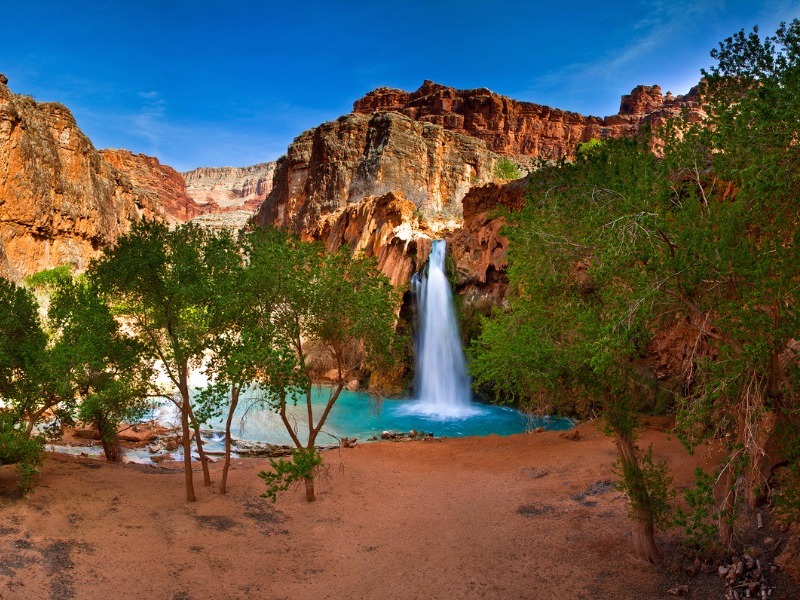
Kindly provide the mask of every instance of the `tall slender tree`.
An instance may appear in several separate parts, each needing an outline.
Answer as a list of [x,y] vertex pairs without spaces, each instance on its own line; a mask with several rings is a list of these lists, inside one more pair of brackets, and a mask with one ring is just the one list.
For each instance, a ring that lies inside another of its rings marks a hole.
[[135,226],[130,233],[121,238],[90,266],[89,280],[111,299],[113,313],[123,320],[158,363],[178,391],[174,400],[180,412],[187,501],[195,501],[191,462],[191,438],[193,433],[204,474],[204,483],[210,486],[211,482],[201,437],[199,421],[195,418],[189,381],[192,371],[201,367],[207,350],[212,346],[218,327],[223,326],[215,313],[218,304],[215,299],[214,273],[224,270],[226,261],[235,261],[238,254],[229,235],[205,230],[191,224],[186,224],[172,230],[162,223],[147,221]]

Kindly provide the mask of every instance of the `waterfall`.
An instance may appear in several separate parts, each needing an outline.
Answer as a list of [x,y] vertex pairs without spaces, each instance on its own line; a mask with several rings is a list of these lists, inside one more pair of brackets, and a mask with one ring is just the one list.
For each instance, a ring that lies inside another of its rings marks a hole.
[[464,355],[454,310],[450,285],[445,273],[446,244],[444,240],[435,240],[429,257],[427,275],[412,278],[412,288],[417,297],[418,317],[417,344],[415,366],[415,402],[408,407],[408,412],[436,418],[460,418],[470,416],[479,412],[471,403],[471,383],[466,368]]

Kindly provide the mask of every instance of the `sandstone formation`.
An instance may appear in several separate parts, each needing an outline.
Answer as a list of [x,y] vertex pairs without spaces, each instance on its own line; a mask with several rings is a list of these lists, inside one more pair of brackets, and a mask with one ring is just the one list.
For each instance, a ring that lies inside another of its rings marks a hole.
[[126,176],[105,161],[78,127],[69,110],[59,103],[39,103],[29,97],[13,94],[4,83],[0,83],[0,275],[17,280],[33,272],[63,264],[71,264],[80,269],[106,245],[129,228],[130,223],[144,216],[160,218],[163,212],[147,198],[138,194]]
[[307,237],[322,241],[328,251],[335,251],[344,245],[348,246],[351,252],[377,257],[380,269],[396,287],[406,286],[413,273],[421,269],[430,253],[433,233],[418,221],[415,205],[398,193],[390,192],[380,197],[372,196],[332,214],[324,216],[313,229],[307,232]]
[[459,215],[461,200],[470,187],[491,181],[497,154],[488,150],[485,143],[475,138],[451,131],[439,125],[418,121],[394,112],[377,112],[371,115],[350,114],[301,134],[290,146],[286,155],[278,161],[273,188],[256,217],[257,225],[264,226],[270,224],[301,232],[312,230],[322,217],[359,202],[367,196],[378,196],[391,191],[397,192],[410,201],[422,212],[428,215]]
[[148,204],[163,210],[163,218],[173,223],[184,222],[217,208],[199,205],[187,195],[185,183],[181,174],[169,166],[161,164],[157,158],[141,154],[135,154],[127,150],[106,149],[100,152],[103,159],[129,178],[137,195],[147,199]]
[[182,173],[186,186],[186,194],[199,205],[216,205],[221,209],[239,209],[254,212],[266,198],[272,188],[272,182],[276,166],[276,162],[267,162],[241,168],[231,167],[210,168],[212,167],[203,167]]
[[[523,204],[526,182],[480,187],[495,180],[495,164],[504,155],[528,171],[538,159],[549,160],[573,156],[578,144],[591,140],[637,135],[645,123],[659,123],[683,110],[700,115],[696,89],[685,96],[664,95],[658,86],[639,86],[621,98],[619,114],[600,118],[510,99],[485,89],[460,90],[426,81],[415,93],[380,87],[354,103],[354,112],[298,136],[275,168],[274,186],[255,217],[258,226],[276,225],[313,238],[325,237],[324,230],[343,226],[337,219],[347,219],[348,236],[332,235],[325,244],[357,242],[354,250],[372,236],[372,231],[355,232],[358,223],[374,223],[375,217],[365,218],[375,206],[356,207],[365,198],[383,196],[391,191],[411,202],[436,231],[438,222],[450,220],[448,229],[457,230],[464,221],[461,231],[447,233],[459,275],[459,290],[498,302],[503,296],[506,242],[498,233],[503,220],[495,220],[489,215],[497,205],[516,210]],[[392,245],[391,237],[381,243]]]
[[524,163],[526,157],[541,158],[549,160],[572,156],[578,144],[594,138],[603,139],[636,135],[643,123],[660,120],[685,108],[697,112],[697,88],[684,96],[663,95],[659,86],[639,86],[622,98],[619,114],[604,118],[588,116],[527,102],[517,101],[482,88],[471,90],[458,90],[426,80],[416,92],[408,92],[384,87],[376,89],[354,103],[354,113],[370,114],[377,110],[399,112],[415,120],[434,123],[451,130],[483,140],[490,150],[500,154],[514,156]]
[[450,253],[455,264],[457,290],[464,296],[467,303],[481,307],[498,304],[504,300],[507,281],[506,276],[508,240],[499,233],[506,220],[495,213],[502,209],[512,212],[520,210],[524,206],[528,185],[528,177],[504,185],[494,183],[472,189],[463,199],[463,226],[446,236]]

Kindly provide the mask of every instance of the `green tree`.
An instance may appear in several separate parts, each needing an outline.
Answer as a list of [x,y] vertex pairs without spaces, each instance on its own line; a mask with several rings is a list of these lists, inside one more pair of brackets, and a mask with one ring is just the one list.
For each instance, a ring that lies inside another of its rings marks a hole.
[[137,340],[122,333],[119,323],[113,318],[107,304],[97,290],[93,289],[84,278],[75,281],[65,279],[55,288],[48,313],[50,327],[54,338],[52,353],[60,357],[58,362],[64,367],[62,376],[71,382],[77,403],[77,414],[82,421],[91,423],[98,429],[107,460],[117,462],[123,460],[118,435],[121,424],[141,418],[150,407],[149,396],[153,372],[144,355],[144,346]]
[[711,55],[718,63],[704,74],[703,97],[709,121],[689,129],[684,128],[667,145],[665,158],[672,176],[669,210],[670,222],[664,233],[670,252],[662,254],[664,279],[663,292],[678,302],[697,332],[696,348],[706,347],[708,358],[692,362],[690,380],[692,392],[681,405],[679,424],[684,442],[690,447],[710,438],[728,439],[728,453],[722,464],[717,492],[721,542],[730,545],[738,497],[736,481],[744,474],[747,498],[753,503],[766,491],[768,474],[763,445],[775,419],[788,419],[797,408],[793,387],[798,381],[798,353],[792,349],[800,324],[796,308],[800,250],[796,220],[800,182],[797,140],[800,135],[800,21],[782,24],[774,36],[760,37],[757,28],[747,35],[743,30],[723,41]]
[[501,157],[495,162],[494,173],[497,178],[505,180],[512,180],[521,178],[522,175],[517,164],[506,157]]
[[91,283],[110,298],[114,314],[123,319],[151,356],[155,357],[178,392],[174,400],[180,411],[187,501],[195,501],[191,464],[191,438],[193,432],[203,470],[205,484],[210,485],[211,481],[200,432],[200,422],[194,415],[189,379],[192,370],[200,367],[222,324],[215,311],[219,304],[215,298],[214,273],[224,269],[224,263],[237,254],[229,234],[211,232],[188,223],[172,230],[163,224],[147,221],[135,226],[130,233],[122,237],[91,265],[88,275]]
[[220,494],[226,492],[232,445],[232,425],[243,391],[249,387],[264,384],[266,373],[282,372],[288,382],[295,374],[294,354],[280,342],[274,320],[278,309],[284,274],[281,270],[290,266],[284,258],[287,243],[286,237],[276,230],[263,231],[257,230],[246,233],[241,242],[240,250],[247,263],[237,259],[230,260],[227,268],[218,272],[215,282],[217,308],[216,313],[219,320],[218,335],[214,338],[206,370],[211,384],[201,396],[204,412],[221,416],[227,403],[224,462],[219,485]]
[[42,442],[40,437],[32,435],[33,428],[46,409],[38,403],[38,394],[41,387],[41,374],[46,372],[45,365],[47,354],[47,337],[40,323],[37,305],[31,293],[11,282],[0,277],[0,465],[17,463],[20,490],[27,491],[32,485],[32,479],[41,460]]
[[637,141],[611,141],[579,156],[575,164],[564,163],[538,171],[533,177],[529,200],[523,211],[509,215],[509,280],[513,291],[508,311],[496,314],[472,349],[472,370],[477,385],[492,384],[497,392],[539,406],[580,393],[599,399],[609,432],[614,436],[619,454],[619,471],[631,503],[634,552],[641,558],[655,563],[660,557],[653,535],[664,509],[662,468],[643,469],[636,442],[635,411],[637,404],[634,363],[647,349],[652,302],[647,264],[658,222],[652,207],[658,194],[657,160]]
[[[320,245],[303,243],[292,237],[274,240],[270,244],[257,243],[258,237],[248,247],[248,262],[252,280],[256,281],[269,273],[280,273],[271,302],[271,334],[273,342],[273,359],[263,363],[258,382],[266,401],[279,415],[297,450],[293,461],[295,476],[304,480],[308,502],[315,500],[314,473],[319,463],[315,444],[330,412],[348,381],[363,369],[375,368],[391,362],[394,344],[397,294],[385,276],[380,273],[373,258],[351,257],[345,250],[327,255]],[[314,365],[318,353],[334,365],[336,376],[322,410],[316,412],[312,402]],[[304,403],[306,417],[302,426],[292,421],[287,411],[288,404]],[[261,477],[269,482],[272,474],[262,472]]]
[[61,354],[53,351],[46,331],[39,317],[36,301],[31,292],[3,279],[0,282],[0,396],[9,411],[13,412],[12,422],[23,424],[25,436],[30,437],[35,427],[44,415],[52,411],[69,413],[72,398],[69,383],[62,375],[65,369]]

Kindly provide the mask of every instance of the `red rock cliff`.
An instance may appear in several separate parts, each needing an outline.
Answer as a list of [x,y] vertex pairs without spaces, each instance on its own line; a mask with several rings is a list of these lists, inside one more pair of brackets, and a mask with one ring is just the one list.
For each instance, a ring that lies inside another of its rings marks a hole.
[[696,109],[696,90],[677,98],[668,93],[665,98],[659,86],[639,86],[622,98],[619,114],[604,118],[589,116],[527,102],[517,101],[482,88],[471,90],[458,90],[426,80],[418,90],[410,92],[383,87],[376,89],[354,103],[353,112],[368,114],[378,110],[399,112],[415,120],[431,122],[450,130],[482,139],[492,151],[506,155],[521,155],[553,159],[572,155],[577,145],[593,138],[601,139],[634,135],[644,122],[662,118],[683,108]]
[[485,143],[473,137],[463,135],[434,124],[417,121],[393,112],[377,112],[370,115],[350,114],[303,133],[290,146],[286,155],[278,161],[272,190],[255,219],[260,226],[271,224],[299,232],[312,230],[323,216],[336,212],[369,196],[379,196],[389,192],[398,192],[425,214],[460,213],[460,201],[469,188],[492,180],[496,154],[488,150]]
[[240,208],[255,211],[265,199],[271,190],[273,178],[276,166],[276,162],[268,162],[245,167],[222,167],[218,168],[204,167],[181,173],[186,183],[186,192],[197,204],[215,204],[224,209]]
[[164,219],[174,222],[184,222],[202,214],[213,211],[217,206],[208,207],[199,205],[187,195],[185,182],[181,174],[169,166],[161,164],[157,158],[141,154],[135,154],[127,150],[108,149],[100,151],[102,158],[129,178],[137,195],[146,199],[151,206],[158,207]]
[[105,245],[127,230],[132,222],[144,216],[159,218],[162,210],[136,191],[127,177],[105,161],[78,127],[69,110],[57,103],[39,103],[29,97],[13,94],[6,85],[5,77],[0,77],[0,276],[18,280],[30,273],[67,263],[82,268]]

